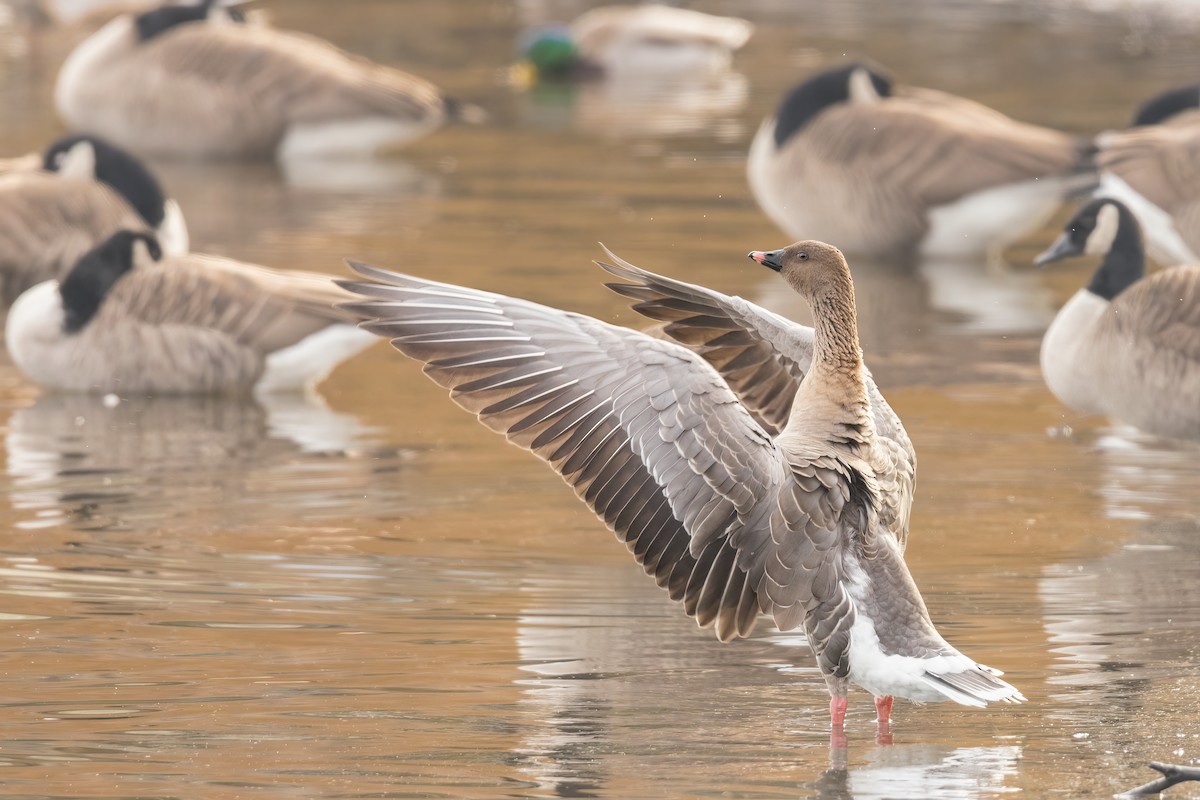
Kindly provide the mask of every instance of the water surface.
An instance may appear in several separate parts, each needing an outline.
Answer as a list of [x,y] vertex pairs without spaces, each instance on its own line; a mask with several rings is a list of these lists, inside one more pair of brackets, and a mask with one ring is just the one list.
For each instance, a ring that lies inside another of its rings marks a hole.
[[[1039,336],[1058,304],[1086,279],[1087,265],[1040,273],[1026,265],[1049,231],[997,264],[854,265],[867,359],[917,444],[920,466],[909,561],[939,628],[969,655],[1006,671],[1030,704],[982,710],[898,703],[893,744],[876,743],[870,697],[852,693],[847,750],[829,751],[826,689],[801,638],[762,625],[750,640],[724,646],[693,626],[547,468],[475,424],[384,343],[336,371],[316,399],[260,402],[43,396],[9,365],[0,366],[4,467],[0,480],[0,660],[0,797],[599,797],[894,798],[1103,797],[1149,779],[1148,759],[1186,762],[1200,755],[1200,447],[1169,444],[1063,409],[1042,387],[1035,360]],[[743,177],[743,155],[759,121],[803,72],[833,57],[870,55],[907,81],[962,93],[1024,118],[1081,133],[1122,125],[1147,94],[1196,77],[1195,18],[1187,3],[824,2],[701,2],[696,7],[749,15],[760,27],[730,80],[705,95],[610,86],[511,88],[506,75],[522,25],[574,14],[589,3],[486,0],[322,3],[299,0],[271,6],[278,24],[318,33],[362,54],[424,74],[492,114],[486,127],[451,127],[372,169],[281,169],[271,165],[154,165],[187,214],[196,249],[282,267],[338,272],[346,255],[638,325],[640,320],[601,286],[598,240],[637,264],[735,293],[803,317],[801,304],[744,253],[787,243],[754,204]],[[7,155],[38,147],[59,131],[48,98],[53,74],[72,34],[27,30],[14,21],[2,29],[0,148]]]

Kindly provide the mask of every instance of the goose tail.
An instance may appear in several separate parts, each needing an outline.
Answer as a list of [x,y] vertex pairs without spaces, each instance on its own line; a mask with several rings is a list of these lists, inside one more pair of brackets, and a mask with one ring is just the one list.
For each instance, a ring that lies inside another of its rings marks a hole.
[[1009,683],[1000,679],[1002,672],[981,664],[973,664],[966,669],[941,672],[928,670],[921,676],[924,683],[947,698],[961,704],[974,707],[986,707],[990,702],[1020,703],[1027,701],[1024,695]]

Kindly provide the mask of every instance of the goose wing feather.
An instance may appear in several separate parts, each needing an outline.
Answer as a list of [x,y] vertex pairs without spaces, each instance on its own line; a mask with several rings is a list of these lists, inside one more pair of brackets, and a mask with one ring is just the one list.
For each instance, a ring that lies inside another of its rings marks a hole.
[[546,461],[623,541],[646,571],[703,626],[714,625],[721,640],[749,634],[760,607],[787,629],[803,623],[826,670],[844,670],[854,610],[841,579],[843,551],[850,538],[842,513],[850,493],[846,467],[831,457],[802,458],[784,453],[755,421],[718,374],[696,354],[676,344],[583,316],[496,294],[430,281],[351,262],[352,269],[368,280],[342,282],[346,288],[366,297],[345,307],[366,320],[365,328],[390,339],[398,350],[424,363],[424,371],[485,425]]
[[[1151,346],[1152,358],[1168,357],[1180,360],[1180,370],[1174,377],[1179,380],[1185,374],[1196,374],[1200,367],[1200,266],[1181,266],[1163,270],[1145,278],[1116,297],[1109,310],[1112,333],[1117,341],[1143,340]],[[1169,388],[1175,392],[1183,388],[1177,385]]]

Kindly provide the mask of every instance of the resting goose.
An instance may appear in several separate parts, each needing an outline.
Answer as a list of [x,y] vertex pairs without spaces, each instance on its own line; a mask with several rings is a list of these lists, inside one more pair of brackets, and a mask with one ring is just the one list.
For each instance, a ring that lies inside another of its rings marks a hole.
[[177,202],[166,198],[161,186],[143,164],[127,153],[93,136],[69,136],[52,143],[35,163],[21,164],[0,175],[0,302],[5,310],[28,288],[47,279],[62,277],[83,254],[120,229],[154,230],[167,253],[178,254],[188,252],[188,232]]
[[1092,144],[1043,127],[1022,123],[977,103],[937,91],[897,86],[884,74],[864,64],[853,63],[816,74],[788,93],[774,117],[763,122],[752,144],[747,165],[749,182],[762,209],[787,233],[831,240],[850,253],[893,258],[915,250],[930,256],[996,255],[1003,246],[1036,227],[1060,205],[1065,194],[1083,179],[1076,172],[1085,163]]
[[439,127],[447,116],[448,102],[432,84],[415,76],[353,56],[316,37],[277,30],[263,24],[247,24],[239,11],[205,0],[196,6],[165,6],[139,14],[121,14],[81,44],[69,55],[56,80],[55,103],[61,117],[71,128],[98,133],[134,151],[180,157],[289,157],[364,155],[411,141]]
[[1200,439],[1200,265],[1173,267],[1144,278],[1145,261],[1140,226],[1128,207],[1108,197],[1090,200],[1069,222],[1055,243],[1035,260],[1040,265],[1083,254],[1103,255],[1103,260],[1088,285],[1076,293],[1061,310],[1043,337],[1040,360],[1047,386],[1061,402],[1080,411],[1103,414],[1156,435]]
[[659,4],[649,3],[635,6],[605,6],[585,12],[567,27],[548,27],[533,31],[524,56],[539,75],[553,78],[584,74],[602,74],[609,77],[675,74],[693,79],[705,75],[716,75],[729,69],[733,52],[748,42],[754,26],[744,19],[718,16]]
[[[852,284],[846,261],[837,249],[819,242],[801,242],[782,250],[750,255],[782,275],[811,304],[818,323],[814,332],[742,301],[648,273],[626,264],[600,266],[631,282],[618,291],[650,303],[654,315],[683,321],[673,334],[693,341],[709,360],[673,342],[518,299],[404,275],[350,262],[365,280],[341,282],[364,300],[344,306],[405,354],[425,363],[425,372],[483,424],[548,462],[630,549],[643,568],[703,626],[712,626],[723,642],[750,633],[761,610],[771,614],[781,631],[803,626],[829,688],[834,731],[842,729],[851,681],[875,694],[881,725],[888,724],[893,695],[920,701],[951,700],[971,706],[1025,699],[993,671],[960,654],[938,635],[901,556],[912,493],[912,457],[905,433],[865,372],[857,339]],[[778,399],[794,387],[793,402]]]
[[282,271],[199,254],[165,257],[156,239],[145,233],[120,231],[81,258],[61,282],[52,280],[37,285],[18,298],[7,319],[7,345],[13,361],[27,376],[44,387],[63,391],[138,394],[236,393],[298,390],[314,385],[339,363],[372,343],[372,338],[349,323],[354,319],[332,305],[351,298],[327,277],[316,273]]
[[1200,85],[1168,91],[1150,100],[1139,109],[1130,129],[1100,137],[1101,148],[1096,160],[1101,170],[1101,184],[1096,196],[1117,198],[1133,211],[1143,227],[1151,256],[1165,265],[1196,263],[1200,252]]

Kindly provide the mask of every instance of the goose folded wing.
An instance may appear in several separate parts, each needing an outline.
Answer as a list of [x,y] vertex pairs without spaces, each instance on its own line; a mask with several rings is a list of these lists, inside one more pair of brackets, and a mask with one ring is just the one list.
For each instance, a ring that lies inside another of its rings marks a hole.
[[432,110],[439,110],[444,106],[438,89],[427,81],[347,53],[318,38],[299,33],[279,31],[266,26],[220,25],[188,25],[147,45],[158,49],[152,62],[175,82],[197,80],[208,86],[226,87],[231,96],[239,97],[262,114],[273,110],[292,122],[375,115],[406,119],[421,119]]
[[117,284],[107,302],[119,306],[122,317],[161,329],[198,328],[224,334],[237,343],[264,354],[284,349],[333,324],[354,324],[356,317],[334,306],[354,297],[336,285],[330,277],[314,273],[286,272],[220,258],[193,254],[144,265]]
[[[370,281],[345,281],[343,286],[368,298],[346,307],[366,320],[364,327],[388,338],[401,352],[424,363],[424,371],[483,424],[545,460],[626,544],[642,567],[703,626],[714,625],[720,640],[749,634],[761,607],[795,626],[808,608],[844,608],[847,603],[839,580],[842,542],[802,511],[802,507],[825,508],[828,487],[819,480],[802,493],[780,491],[792,483],[792,470],[776,446],[707,363],[681,346],[586,317],[495,294],[423,280],[351,262],[351,267]],[[802,565],[768,573],[766,566],[795,551],[806,555]],[[824,624],[825,628],[841,628],[843,619]]]
[[1200,361],[1200,267],[1182,266],[1160,271],[1142,280],[1119,295],[1114,301],[1110,310],[1115,336],[1125,340],[1144,340],[1152,345],[1154,357],[1173,356],[1181,359],[1193,372]]
[[1096,159],[1100,168],[1116,175],[1149,201],[1170,212],[1186,204],[1200,201],[1200,113],[1189,115],[1178,124],[1141,127],[1117,134],[1104,147]]
[[1084,146],[1066,134],[1016,121],[989,109],[964,111],[961,102],[937,102],[924,95],[896,96],[875,104],[846,104],[822,114],[813,122],[811,135],[804,137],[812,157],[872,176],[875,181],[903,187],[914,199],[928,206],[947,204],[973,193],[1013,183],[1069,173],[1080,161]]

